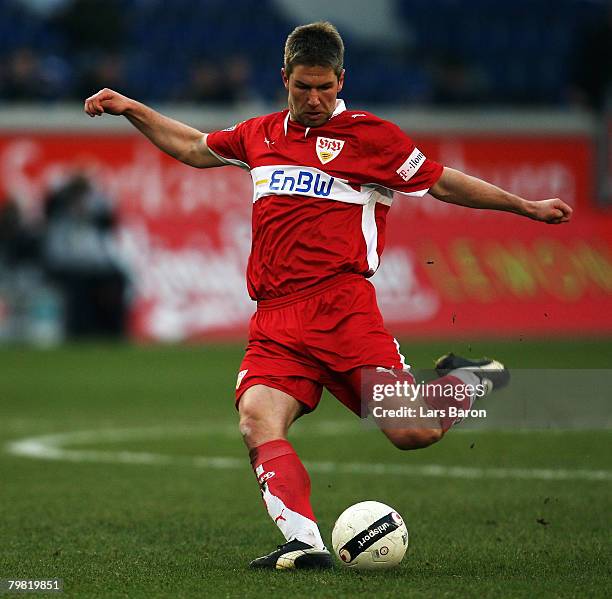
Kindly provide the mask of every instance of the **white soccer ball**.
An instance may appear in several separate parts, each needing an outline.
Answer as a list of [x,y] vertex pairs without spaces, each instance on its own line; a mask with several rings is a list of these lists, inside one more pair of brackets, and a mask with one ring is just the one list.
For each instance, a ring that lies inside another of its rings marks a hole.
[[408,544],[408,532],[402,517],[392,507],[376,501],[364,501],[351,506],[340,515],[335,524],[332,533],[332,546],[336,555],[345,566],[356,569],[387,569],[398,565],[402,560],[406,552]]

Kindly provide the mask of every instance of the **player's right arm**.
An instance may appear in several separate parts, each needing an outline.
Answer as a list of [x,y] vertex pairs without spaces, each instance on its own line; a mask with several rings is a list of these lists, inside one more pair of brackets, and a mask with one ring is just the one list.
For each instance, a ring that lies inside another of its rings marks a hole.
[[84,110],[91,117],[100,116],[104,113],[123,116],[161,150],[185,164],[198,168],[206,168],[222,166],[225,164],[212,154],[208,147],[206,140],[208,135],[196,129],[161,114],[146,105],[139,102],[110,89],[105,88],[85,100]]

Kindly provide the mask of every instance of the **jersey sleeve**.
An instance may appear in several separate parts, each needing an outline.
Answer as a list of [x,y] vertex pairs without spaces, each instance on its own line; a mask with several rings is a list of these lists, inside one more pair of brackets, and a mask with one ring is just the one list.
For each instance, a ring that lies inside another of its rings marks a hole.
[[226,164],[238,166],[250,171],[250,168],[245,140],[248,128],[248,121],[245,121],[223,130],[213,132],[208,135],[206,142],[209,149],[217,158]]
[[442,165],[426,157],[416,146],[409,136],[404,133],[398,126],[386,121],[380,121],[366,140],[368,159],[368,175],[374,183],[391,190],[413,196],[422,197],[437,182],[443,171]]

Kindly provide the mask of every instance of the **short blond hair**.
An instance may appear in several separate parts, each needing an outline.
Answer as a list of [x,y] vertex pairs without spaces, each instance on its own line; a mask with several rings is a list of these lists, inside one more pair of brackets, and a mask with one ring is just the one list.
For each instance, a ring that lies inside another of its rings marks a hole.
[[287,38],[284,53],[284,68],[288,77],[296,65],[331,67],[338,78],[341,74],[343,69],[344,51],[343,41],[335,26],[326,21],[322,21],[296,27]]

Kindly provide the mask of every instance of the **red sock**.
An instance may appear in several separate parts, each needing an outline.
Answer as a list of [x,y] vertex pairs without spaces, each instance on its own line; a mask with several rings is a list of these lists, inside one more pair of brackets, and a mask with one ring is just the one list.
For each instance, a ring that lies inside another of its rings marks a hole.
[[[427,393],[422,394],[423,401],[431,408],[443,410],[446,415],[440,419],[442,430],[446,432],[457,422],[463,419],[456,415],[449,415],[449,408],[453,407],[462,410],[469,410],[474,400],[474,395],[465,393],[465,389],[466,383],[456,376],[450,375],[446,375],[427,384],[428,388]],[[452,388],[456,388],[456,392],[451,395],[448,391],[443,394],[438,388],[447,389]]]
[[249,454],[252,466],[255,472],[268,513],[280,529],[287,541],[297,539],[322,550],[324,546],[310,503],[310,480],[307,472],[295,451],[289,442],[283,439],[277,439],[265,443],[251,450]]

